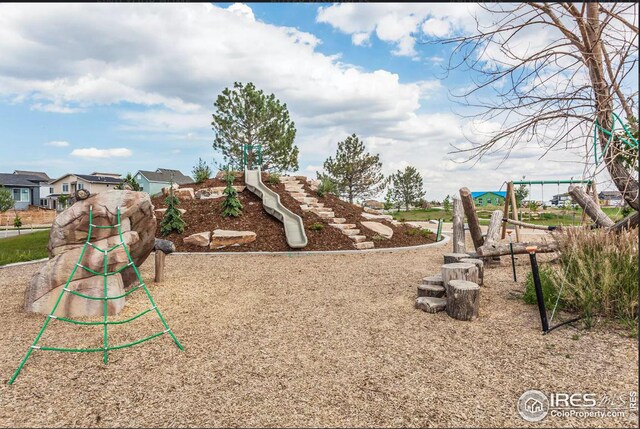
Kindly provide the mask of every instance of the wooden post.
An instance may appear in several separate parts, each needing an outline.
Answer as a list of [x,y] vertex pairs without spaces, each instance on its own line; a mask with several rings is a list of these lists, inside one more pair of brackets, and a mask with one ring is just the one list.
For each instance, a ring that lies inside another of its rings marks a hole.
[[465,253],[465,242],[464,219],[464,210],[462,202],[458,195],[453,196],[453,232],[452,236],[453,246],[453,253]]
[[478,317],[478,313],[480,297],[480,287],[474,282],[462,280],[451,280],[446,299],[446,310],[448,315],[454,319],[468,321],[474,320]]
[[[513,185],[513,182],[508,182],[507,187],[504,207],[503,212],[503,219],[508,219],[509,217],[509,206],[511,189]],[[507,224],[505,220],[502,225],[501,235],[501,239],[505,239],[506,237]]]
[[[519,220],[517,203],[517,199],[516,199],[514,187],[512,182],[511,181],[512,185],[511,188],[511,192],[509,196],[513,214],[513,219],[517,221]],[[516,241],[519,242],[520,240],[520,234],[519,227],[516,226],[515,229],[516,237]]]
[[484,244],[497,242],[500,231],[500,227],[502,223],[502,217],[503,213],[499,210],[492,211],[492,213],[486,235],[485,239]]
[[[532,246],[537,246],[537,253],[550,252],[558,251],[558,243],[554,241],[549,242],[529,243],[513,243],[513,254],[523,254],[528,253],[525,247]],[[485,246],[480,247],[478,250],[478,257],[484,257],[508,255],[510,254],[510,248],[509,243],[490,243]]]
[[154,282],[158,283],[162,282],[164,278],[164,274],[165,260],[166,254],[160,250],[155,250],[155,277]]
[[600,227],[610,228],[615,224],[601,209],[598,203],[592,199],[582,187],[577,185],[570,185],[569,189],[569,193],[575,202],[582,207],[584,213],[585,213]]
[[471,237],[473,241],[474,247],[476,249],[483,245],[484,241],[482,237],[482,233],[476,211],[475,210],[475,205],[469,189],[463,186],[459,191],[467,220]]

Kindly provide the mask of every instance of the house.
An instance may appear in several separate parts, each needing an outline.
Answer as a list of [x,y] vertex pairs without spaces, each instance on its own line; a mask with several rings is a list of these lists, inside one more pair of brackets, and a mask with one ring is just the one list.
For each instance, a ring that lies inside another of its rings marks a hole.
[[48,202],[48,207],[59,210],[65,209],[59,203],[59,197],[62,195],[73,196],[78,189],[87,189],[92,195],[104,191],[114,189],[122,180],[120,175],[111,174],[107,175],[92,174],[86,175],[82,174],[68,173],[55,180],[50,181],[51,193],[47,198]]
[[617,207],[624,205],[624,200],[621,193],[616,190],[611,190],[607,191],[601,191],[598,195],[598,197],[602,206]]
[[471,194],[473,199],[476,206],[503,205],[506,197],[506,191],[484,191],[480,192],[472,192]]
[[52,192],[49,184],[50,178],[45,172],[30,171],[22,170],[14,170],[13,174],[23,175],[30,176],[35,176],[36,178],[40,178],[39,185],[39,199],[32,202],[32,205],[37,205],[41,207],[47,208],[47,201],[46,197]]
[[558,207],[562,206],[566,203],[572,203],[572,199],[569,193],[564,193],[562,194],[557,194],[552,196],[550,203],[555,206]]
[[141,191],[147,192],[148,194],[153,195],[160,193],[164,187],[169,187],[172,182],[180,185],[194,183],[192,179],[178,170],[159,168],[157,170],[151,171],[139,170],[134,176],[134,178],[141,187]]
[[40,184],[43,180],[41,176],[29,174],[22,174],[13,172],[15,173],[0,173],[0,185],[9,190],[14,200],[14,210],[27,210],[30,205],[39,205],[40,201]]

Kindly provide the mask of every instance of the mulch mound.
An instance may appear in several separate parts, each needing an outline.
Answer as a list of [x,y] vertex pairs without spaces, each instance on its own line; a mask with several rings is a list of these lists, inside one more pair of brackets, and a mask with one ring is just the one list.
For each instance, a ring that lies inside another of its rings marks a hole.
[[[283,226],[281,222],[267,213],[263,208],[261,199],[246,189],[237,195],[244,207],[242,215],[236,218],[221,216],[221,205],[223,198],[186,200],[182,199],[178,207],[187,211],[183,216],[186,224],[183,234],[172,233],[163,237],[175,243],[177,251],[200,252],[212,251],[208,248],[183,243],[183,239],[191,234],[218,229],[246,231],[254,231],[257,236],[255,242],[214,250],[219,252],[273,251],[290,252],[322,250],[351,250],[355,248],[352,240],[335,228],[328,226],[329,221],[311,212],[306,212],[299,208],[301,204],[285,191],[284,184],[270,185],[267,180],[268,174],[263,172],[263,183],[280,195],[281,204],[302,218],[309,244],[303,249],[293,249],[288,246]],[[435,242],[435,234],[424,234],[415,228],[408,226],[395,226],[385,221],[380,222],[393,229],[394,233],[391,239],[385,239],[363,226],[360,222],[368,220],[362,217],[363,209],[331,195],[320,197],[309,188],[305,178],[300,177],[309,196],[314,196],[327,207],[332,209],[337,217],[345,218],[347,223],[356,224],[362,235],[366,235],[368,241],[373,241],[376,248],[383,248],[413,246]],[[216,177],[197,184],[180,185],[181,188],[192,187],[195,191],[202,188],[226,186],[225,182]],[[151,198],[155,208],[166,208],[164,195]],[[244,185],[243,175],[239,175],[233,185]],[[314,224],[323,224],[323,229],[311,229]],[[159,218],[156,235],[160,237],[160,220]]]

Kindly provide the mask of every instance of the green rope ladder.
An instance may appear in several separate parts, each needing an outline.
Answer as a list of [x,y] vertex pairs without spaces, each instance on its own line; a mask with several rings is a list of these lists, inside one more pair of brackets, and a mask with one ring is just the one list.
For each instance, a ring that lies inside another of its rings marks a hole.
[[[594,128],[593,137],[594,152],[595,164],[598,165],[604,157],[614,137],[616,137],[629,148],[633,150],[638,150],[638,141],[631,133],[619,117],[619,116],[612,112],[612,130],[610,131],[602,127],[598,120],[596,119]],[[598,130],[602,131],[605,135],[609,136],[606,144],[602,151],[600,156],[598,156],[597,150]],[[621,134],[615,134],[614,129],[616,121],[621,125],[624,131],[624,136]]]
[[[117,208],[117,225],[94,225],[92,207],[90,207],[88,237],[82,249],[80,256],[58,298],[35,339],[8,383],[13,384],[33,350],[69,352],[103,352],[103,363],[108,364],[108,351],[130,347],[152,339],[168,333],[180,350],[185,350],[169,327],[153,299],[137,268],[134,263],[122,235],[120,216],[120,207]],[[37,346],[39,341],[49,323],[53,319],[79,325],[103,325],[103,348],[66,348]],[[164,326],[164,330],[136,341],[120,345],[108,346],[108,326],[128,323],[154,310]],[[55,316],[54,314],[65,292],[87,299],[103,301],[103,321],[81,321],[68,318]],[[139,289],[144,289],[152,307],[125,320],[113,321],[108,321],[108,315],[107,311],[108,301],[122,298]],[[67,288],[72,280],[78,267],[83,269],[97,276],[103,276],[104,292],[103,297],[92,297]],[[132,267],[140,284],[123,294],[116,296],[107,296],[107,281],[108,277],[119,273],[128,267]],[[93,228],[117,228],[120,242],[106,250],[101,248],[90,242]],[[103,253],[103,268],[102,272],[95,271],[81,264],[83,258],[88,245]],[[128,263],[112,272],[108,272],[108,254],[122,246],[127,256]]]

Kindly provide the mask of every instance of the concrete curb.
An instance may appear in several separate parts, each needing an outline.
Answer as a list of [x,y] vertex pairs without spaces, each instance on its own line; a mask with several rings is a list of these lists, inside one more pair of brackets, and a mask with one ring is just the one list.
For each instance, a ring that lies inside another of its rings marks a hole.
[[45,258],[36,260],[29,261],[19,262],[3,265],[0,266],[0,269],[8,268],[25,265],[33,264],[47,261],[50,258]]
[[432,247],[442,247],[450,241],[450,237],[442,233],[443,239],[436,243],[432,243],[415,246],[388,248],[357,250],[313,251],[300,251],[278,252],[261,251],[247,252],[174,252],[169,255],[212,255],[259,255],[292,256],[297,256],[323,254],[335,255],[348,254],[384,253],[385,252],[392,253],[402,251],[418,250],[420,249]]

